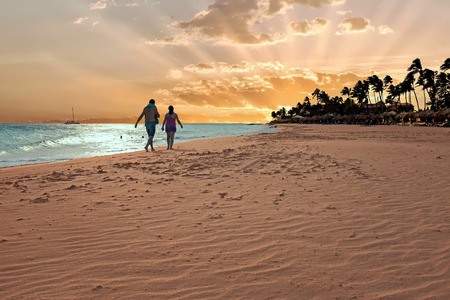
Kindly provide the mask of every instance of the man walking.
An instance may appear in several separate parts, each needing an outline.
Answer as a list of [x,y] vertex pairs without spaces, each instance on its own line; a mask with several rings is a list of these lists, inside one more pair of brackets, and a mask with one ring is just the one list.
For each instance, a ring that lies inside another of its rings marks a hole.
[[144,115],[145,117],[145,125],[148,135],[148,141],[145,147],[145,149],[148,153],[148,147],[150,144],[151,148],[151,151],[154,152],[155,150],[153,146],[153,138],[155,134],[155,127],[157,123],[158,125],[158,119],[160,116],[155,105],[155,100],[151,98],[148,105],[144,108],[135,125],[135,128],[137,128],[137,125]]

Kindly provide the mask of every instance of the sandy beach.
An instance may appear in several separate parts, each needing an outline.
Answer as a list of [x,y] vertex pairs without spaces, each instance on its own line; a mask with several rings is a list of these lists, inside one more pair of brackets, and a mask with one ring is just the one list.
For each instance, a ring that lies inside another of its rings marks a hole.
[[0,299],[450,299],[450,129],[400,126],[300,125],[279,125],[279,133],[213,139],[177,144],[172,152],[158,147],[156,153],[139,152],[54,163],[0,169]]

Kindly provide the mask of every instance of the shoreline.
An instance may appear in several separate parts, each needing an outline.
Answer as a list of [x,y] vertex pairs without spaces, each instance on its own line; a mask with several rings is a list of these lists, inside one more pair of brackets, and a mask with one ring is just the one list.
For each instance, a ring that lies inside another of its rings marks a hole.
[[[136,129],[132,126],[120,124],[104,124],[82,125],[78,127],[69,126],[62,124],[55,125],[41,124],[21,124],[17,126],[6,125],[0,136],[6,140],[11,139],[10,143],[6,143],[0,152],[0,168],[31,164],[62,162],[78,158],[108,155],[141,151],[147,140],[144,125]],[[269,125],[252,126],[241,124],[187,124],[181,133],[175,137],[177,143],[182,143],[194,140],[224,136],[254,134],[261,132],[273,132]],[[160,132],[155,135],[154,146],[164,146],[166,142],[166,134]],[[36,133],[36,139],[32,135],[27,141],[20,137],[30,135],[30,131]]]
[[[377,126],[382,126],[405,127],[409,127],[416,128],[414,127],[427,128],[440,128],[444,130],[448,130],[448,127],[440,126],[427,126],[417,125],[389,124],[377,124],[373,125],[355,124],[310,124],[288,123],[258,124],[234,123],[232,124],[255,125],[268,125],[272,127],[276,128],[284,126],[349,126],[351,127],[356,126],[366,128]],[[112,154],[105,154],[96,156],[84,157],[52,162],[46,162],[32,163],[20,165],[6,166],[0,166],[0,170],[10,168],[22,167],[31,166],[37,166],[42,165],[55,164],[80,160],[94,158],[100,158],[106,156],[113,156],[125,154],[144,152],[146,150],[133,150],[129,152],[124,152]],[[253,136],[251,135],[239,135],[235,136],[230,136],[210,138],[210,137],[191,140],[185,141],[177,141],[174,146],[180,145],[186,143],[194,142],[204,140],[211,140],[221,138],[230,138],[242,136]],[[161,149],[158,151],[170,151],[165,149],[167,146],[156,146],[155,149]],[[187,123],[190,124],[207,124],[205,123]],[[259,133],[255,135],[265,134],[269,134],[267,133]],[[219,124],[226,124],[224,123],[216,123]],[[34,123],[37,124],[42,124],[40,123]]]
[[336,298],[446,298],[450,293],[450,248],[449,201],[450,130],[419,127],[342,125],[330,126],[278,124],[278,133],[208,139],[175,144],[176,149],[147,153],[143,151],[79,159],[62,162],[0,168],[0,295],[1,299],[34,298],[58,299],[62,297],[90,299],[113,298],[260,298],[268,297],[289,299]]

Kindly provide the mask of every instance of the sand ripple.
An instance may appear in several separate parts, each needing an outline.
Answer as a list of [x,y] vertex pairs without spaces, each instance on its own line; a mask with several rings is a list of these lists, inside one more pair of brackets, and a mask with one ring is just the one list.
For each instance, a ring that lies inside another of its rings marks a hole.
[[200,141],[178,145],[175,151],[141,152],[44,165],[0,169],[0,299],[356,299],[448,299],[450,295],[450,225],[449,184],[450,146],[448,129],[432,128],[286,125],[278,133]]

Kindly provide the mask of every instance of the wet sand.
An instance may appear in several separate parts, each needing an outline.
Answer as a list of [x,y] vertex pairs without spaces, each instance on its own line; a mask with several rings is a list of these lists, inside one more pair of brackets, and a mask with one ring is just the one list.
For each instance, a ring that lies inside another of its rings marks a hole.
[[139,152],[54,163],[0,169],[0,299],[344,299],[449,299],[450,292],[450,129],[442,128],[387,126],[366,127],[362,126],[281,125],[278,133],[204,140],[175,145],[173,152],[158,147],[156,153]]

